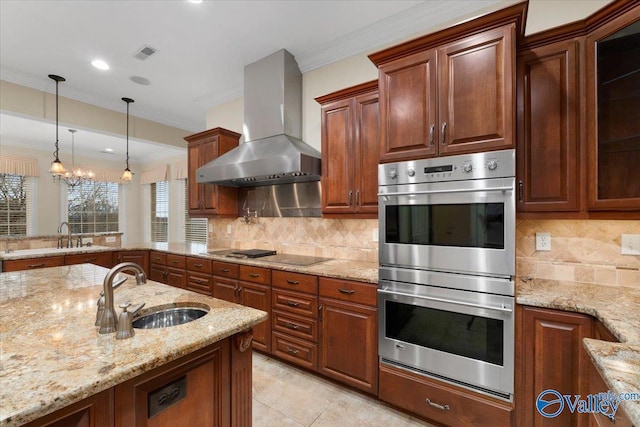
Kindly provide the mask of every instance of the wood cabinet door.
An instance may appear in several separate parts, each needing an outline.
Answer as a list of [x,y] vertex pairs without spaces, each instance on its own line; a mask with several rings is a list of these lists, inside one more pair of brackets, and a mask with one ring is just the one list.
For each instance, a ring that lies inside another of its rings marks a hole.
[[144,270],[145,274],[149,275],[149,251],[145,250],[141,250],[137,251],[135,250],[133,251],[119,251],[114,253],[114,264],[129,262],[137,264]]
[[319,371],[323,374],[366,392],[377,395],[378,391],[377,323],[377,308],[321,298],[320,322],[320,338]]
[[201,351],[170,363],[164,368],[159,368],[115,386],[115,427],[140,427],[207,426],[231,426],[230,394],[231,386],[230,372],[229,340],[224,340]]
[[[215,159],[218,155],[218,136],[214,136],[202,141],[200,148],[200,166],[202,166],[210,161]],[[218,187],[211,184],[199,184],[202,189],[203,210],[215,213],[218,206],[217,193]]]
[[167,283],[167,268],[166,266],[153,263],[150,263],[149,279],[161,283]]
[[113,413],[114,409],[113,394],[113,389],[109,389],[77,402],[34,421],[24,424],[23,427],[112,427],[114,424],[114,418]]
[[[239,282],[239,292],[241,295],[241,300],[243,305],[264,311],[268,313],[271,318],[271,287],[269,286],[246,282]],[[270,352],[271,346],[271,321],[268,319],[261,323],[253,326],[253,347],[266,352]]]
[[354,180],[355,196],[354,200],[355,212],[364,214],[368,213],[378,215],[378,172],[380,136],[378,92],[356,97],[354,105],[355,110],[354,159]]
[[512,148],[514,144],[515,119],[514,76],[515,48],[514,41],[515,23],[446,44],[438,49],[438,99],[439,132],[439,154],[444,155]]
[[65,265],[72,265],[86,263],[102,266],[106,268],[110,268],[112,264],[112,252],[101,252],[97,253],[89,253],[81,254],[65,255]]
[[186,288],[187,275],[185,270],[177,268],[172,268],[168,267],[166,277],[166,284],[176,287],[181,288]]
[[517,60],[517,101],[518,135],[517,152],[518,210],[522,212],[533,211],[577,211],[579,207],[579,186],[578,163],[580,98],[579,91],[581,79],[578,66],[579,44],[577,40],[567,40],[521,52]]
[[202,184],[198,184],[196,181],[196,170],[202,165],[200,150],[200,142],[192,142],[188,144],[188,178],[187,182],[188,188],[188,202],[189,210],[193,213],[199,211],[203,208],[202,203]]
[[380,162],[387,162],[432,157],[436,155],[436,141],[438,137],[437,120],[436,49],[431,49],[392,61],[379,67],[380,121]]
[[327,104],[322,107],[321,125],[322,129],[322,209],[323,213],[349,213],[353,211],[354,190],[353,185],[355,172],[353,165],[354,154],[353,149],[353,120],[354,108],[352,99],[344,99]]
[[519,425],[534,426],[564,426],[585,427],[588,417],[578,413],[571,413],[567,408],[554,418],[545,418],[536,411],[536,399],[541,392],[552,389],[564,395],[586,395],[588,390],[588,375],[589,357],[583,347],[582,340],[592,335],[592,319],[585,315],[531,307],[522,307],[522,339],[520,345],[520,358],[522,365],[522,382],[520,390],[516,390],[516,396],[520,395],[521,399],[516,405],[520,412],[521,417]]
[[223,277],[213,276],[213,296],[216,298],[235,303],[239,303],[241,302],[238,295],[238,281],[234,279],[225,278]]

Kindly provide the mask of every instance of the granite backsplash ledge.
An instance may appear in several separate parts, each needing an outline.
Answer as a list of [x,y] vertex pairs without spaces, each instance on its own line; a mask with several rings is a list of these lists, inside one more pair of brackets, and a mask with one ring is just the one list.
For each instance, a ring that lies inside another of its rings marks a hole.
[[[640,256],[621,255],[621,234],[640,234],[640,220],[536,220],[528,219],[516,221],[516,270],[518,277],[528,276],[541,279],[562,280],[605,285],[614,285],[640,287]],[[548,232],[551,236],[551,251],[535,251],[535,236],[536,232]]]
[[209,218],[208,247],[227,247],[238,249],[256,248],[263,249],[274,249],[280,253],[287,253],[336,258],[358,261],[378,262],[378,242],[373,240],[378,232],[378,219],[336,219],[314,218],[250,218],[250,222],[246,223],[243,218],[227,219]]

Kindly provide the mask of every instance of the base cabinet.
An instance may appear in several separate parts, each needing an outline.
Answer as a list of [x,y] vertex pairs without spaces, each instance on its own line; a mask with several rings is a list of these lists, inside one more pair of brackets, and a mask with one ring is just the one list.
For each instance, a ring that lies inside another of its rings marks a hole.
[[113,253],[113,265],[126,262],[132,262],[137,264],[143,268],[145,274],[149,275],[149,269],[150,265],[149,258],[149,250],[131,250],[129,251],[117,251]]
[[[470,391],[401,369],[380,363],[380,389],[379,398],[384,401],[444,426],[477,426],[508,427],[512,425],[513,409],[511,404],[495,399],[474,393]],[[523,426],[528,424],[518,424]]]
[[516,371],[520,376],[520,385],[516,384],[516,404],[519,414],[519,421],[516,425],[529,426],[560,426],[587,427],[588,416],[564,410],[556,417],[546,418],[539,414],[536,408],[537,395],[546,390],[553,389],[564,395],[586,395],[588,388],[588,376],[589,358],[582,344],[583,339],[592,336],[592,318],[586,315],[561,311],[523,306],[517,306],[517,320],[520,324],[520,338],[515,338],[520,347],[516,349]]
[[22,427],[109,427],[114,425],[113,410],[114,406],[113,390],[109,389],[78,402],[32,422],[26,424]]

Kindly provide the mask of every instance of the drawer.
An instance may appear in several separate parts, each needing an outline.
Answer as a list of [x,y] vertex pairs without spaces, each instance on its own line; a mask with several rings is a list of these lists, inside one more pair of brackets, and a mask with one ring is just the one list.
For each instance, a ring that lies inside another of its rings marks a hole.
[[167,254],[166,257],[166,265],[170,267],[176,268],[180,268],[184,269],[186,266],[186,257],[183,255]]
[[306,341],[288,336],[277,332],[272,332],[272,354],[303,367],[314,370],[317,370],[317,345]]
[[271,270],[267,268],[263,268],[251,266],[241,265],[239,267],[239,276],[240,280],[252,282],[261,284],[270,285],[271,283]]
[[212,271],[212,261],[207,259],[192,257],[186,257],[187,270],[196,272],[209,273],[209,275]]
[[272,286],[284,289],[289,289],[294,291],[311,293],[312,294],[317,294],[318,288],[318,278],[315,276],[304,274],[288,272],[279,270],[272,270]]
[[186,289],[203,294],[213,297],[212,280],[211,276],[191,272],[187,272],[187,278]]
[[54,256],[52,257],[38,258],[15,260],[8,260],[3,262],[3,267],[2,271],[6,272],[35,269],[51,267],[62,266],[65,264],[65,256]]
[[276,310],[272,310],[272,329],[283,333],[289,335],[304,339],[317,344],[318,338],[318,323],[316,319],[311,319],[307,317],[297,315]]
[[109,268],[112,266],[112,252],[101,252],[99,253],[89,253],[81,254],[65,255],[65,265],[72,265],[76,264],[89,263]]
[[150,251],[150,263],[154,264],[165,265],[166,265],[167,258],[167,254],[163,252],[154,251]]
[[467,390],[407,371],[381,364],[379,380],[379,398],[384,401],[426,418],[448,426],[479,426],[506,427],[511,426],[511,421],[513,408],[510,404],[474,393]]
[[282,290],[277,288],[272,290],[272,308],[274,309],[296,314],[317,320],[318,306],[318,298],[307,294]]
[[237,264],[217,261],[213,261],[213,271],[212,269],[214,275],[219,276],[226,277],[234,279],[238,278],[239,270],[239,265]]
[[371,306],[377,306],[377,286],[373,284],[369,284],[360,282],[340,280],[321,277],[319,281],[319,293],[321,297],[331,298]]

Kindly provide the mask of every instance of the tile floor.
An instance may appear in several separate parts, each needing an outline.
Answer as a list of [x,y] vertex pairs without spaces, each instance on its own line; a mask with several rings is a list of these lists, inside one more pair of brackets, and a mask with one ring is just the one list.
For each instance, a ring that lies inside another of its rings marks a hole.
[[415,427],[420,426],[433,427],[432,425],[390,408],[377,400],[339,386],[331,382],[258,353],[253,352],[253,427],[313,427],[330,426],[341,427],[345,426],[354,427]]

